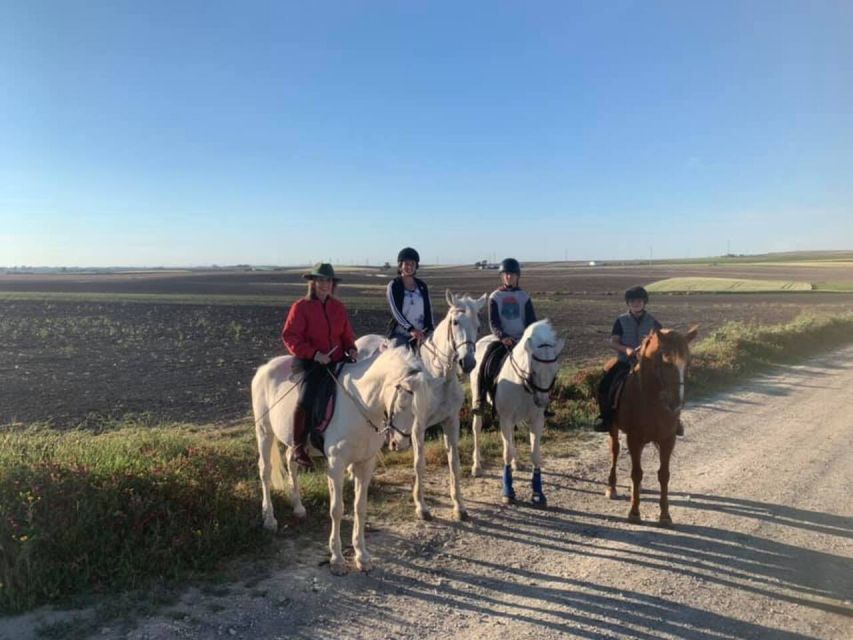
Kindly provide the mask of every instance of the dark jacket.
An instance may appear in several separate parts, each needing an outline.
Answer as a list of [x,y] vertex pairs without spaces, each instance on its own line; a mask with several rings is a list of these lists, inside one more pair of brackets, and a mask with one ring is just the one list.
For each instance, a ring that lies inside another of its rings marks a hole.
[[[387,297],[392,315],[392,320],[389,326],[389,330],[388,335],[393,334],[397,327],[401,327],[406,333],[413,328],[411,324],[402,313],[404,293],[404,288],[402,276],[398,276],[389,283],[387,290]],[[416,285],[420,291],[424,305],[424,332],[428,334],[434,330],[434,324],[428,288],[425,282],[415,277]]]

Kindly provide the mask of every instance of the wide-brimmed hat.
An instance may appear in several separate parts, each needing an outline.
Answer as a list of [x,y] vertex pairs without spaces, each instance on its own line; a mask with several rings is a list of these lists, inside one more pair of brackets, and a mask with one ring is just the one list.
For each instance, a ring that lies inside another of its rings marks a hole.
[[316,263],[310,272],[303,274],[303,278],[307,280],[313,280],[319,278],[327,278],[332,280],[335,282],[339,282],[340,278],[336,277],[334,269],[332,265],[328,263]]

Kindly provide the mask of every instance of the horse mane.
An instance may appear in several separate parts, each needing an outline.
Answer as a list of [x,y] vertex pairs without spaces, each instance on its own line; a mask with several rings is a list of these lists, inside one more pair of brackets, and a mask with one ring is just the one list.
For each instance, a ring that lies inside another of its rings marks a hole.
[[530,341],[534,349],[546,344],[555,345],[557,341],[557,336],[551,324],[549,319],[545,319],[529,324],[518,343]]
[[394,381],[395,383],[400,381],[411,375],[425,372],[423,362],[418,358],[407,347],[397,347],[387,349],[379,354],[375,362],[370,366],[365,375],[365,379],[370,380],[386,375],[388,371],[399,371],[400,374],[398,379]]

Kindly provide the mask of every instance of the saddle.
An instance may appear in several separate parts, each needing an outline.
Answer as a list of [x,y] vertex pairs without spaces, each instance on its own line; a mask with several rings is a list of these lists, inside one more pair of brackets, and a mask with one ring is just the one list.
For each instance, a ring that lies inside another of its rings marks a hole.
[[631,366],[619,366],[618,360],[614,359],[612,363],[608,362],[607,370],[615,368],[612,380],[609,388],[607,391],[607,406],[615,413],[618,408],[625,385],[625,383],[631,371]]
[[[324,376],[322,382],[318,383],[318,388],[312,405],[309,409],[307,417],[307,428],[311,445],[320,451],[324,452],[324,433],[334,414],[336,403],[336,382],[328,376]],[[336,366],[332,372],[335,378],[338,378],[345,363],[344,361]]]
[[481,397],[485,398],[487,393],[492,406],[494,412],[497,380],[504,362],[510,351],[506,346],[499,342],[495,342],[495,346],[490,346],[489,350],[483,360],[480,371],[480,381]]

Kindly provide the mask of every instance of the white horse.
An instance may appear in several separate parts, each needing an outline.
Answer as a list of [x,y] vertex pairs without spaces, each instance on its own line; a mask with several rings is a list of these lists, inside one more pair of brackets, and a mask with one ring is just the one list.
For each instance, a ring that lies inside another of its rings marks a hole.
[[[515,499],[512,472],[516,454],[513,437],[515,428],[520,422],[528,422],[533,466],[532,485],[532,503],[537,506],[546,506],[547,502],[541,483],[541,439],[544,428],[544,415],[559,367],[557,361],[566,341],[558,338],[548,319],[529,324],[519,341],[504,361],[496,382],[495,407],[499,420],[503,445],[504,470],[502,495],[504,503],[513,503]],[[480,476],[482,471],[479,447],[479,441],[482,424],[482,415],[475,415],[471,426],[474,438],[472,476]],[[477,366],[471,376],[472,395],[478,392],[478,372],[488,346],[498,338],[488,336],[477,342]]]
[[[403,348],[389,350],[345,367],[340,377],[334,414],[324,433],[324,452],[328,462],[327,472],[330,498],[331,532],[329,540],[331,571],[338,575],[345,573],[346,567],[341,547],[340,524],[343,511],[343,486],[346,469],[351,466],[354,480],[355,505],[352,540],[357,568],[365,572],[371,569],[370,557],[366,549],[364,534],[368,486],[374,471],[377,453],[386,441],[394,451],[408,448],[414,426],[425,418],[431,404],[429,376],[421,362]],[[296,517],[303,518],[307,512],[302,504],[296,472],[298,467],[293,460],[292,420],[297,396],[291,374],[292,356],[280,356],[260,367],[252,380],[252,397],[259,454],[259,469],[262,487],[262,512],[265,528],[275,531],[278,525],[274,515],[269,485],[285,490],[282,464],[277,440],[285,444],[292,507]]]
[[[424,520],[431,520],[431,514],[423,498],[423,477],[425,473],[424,438],[427,426],[441,423],[443,431],[450,475],[450,495],[453,505],[453,517],[458,520],[467,519],[467,513],[462,500],[460,485],[459,439],[460,432],[459,415],[465,400],[465,393],[457,373],[469,374],[475,365],[475,343],[479,326],[479,311],[485,304],[487,298],[485,294],[476,300],[468,296],[457,296],[446,290],[446,300],[449,308],[445,317],[435,328],[434,332],[421,345],[420,355],[432,378],[432,404],[426,420],[416,424],[413,441],[415,479],[413,489],[413,497],[417,516]],[[367,335],[356,341],[360,353],[380,348],[385,339],[375,335]]]

